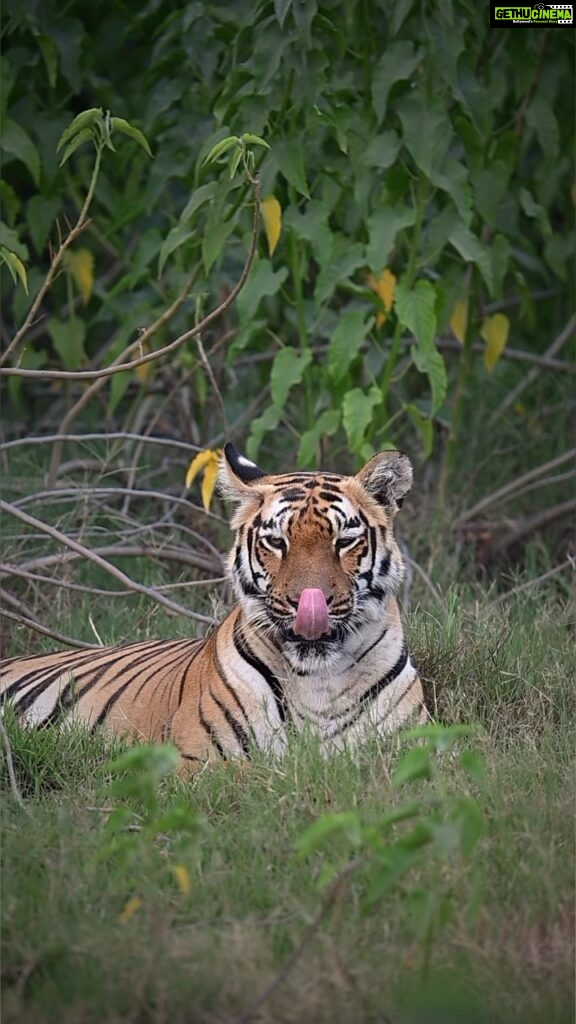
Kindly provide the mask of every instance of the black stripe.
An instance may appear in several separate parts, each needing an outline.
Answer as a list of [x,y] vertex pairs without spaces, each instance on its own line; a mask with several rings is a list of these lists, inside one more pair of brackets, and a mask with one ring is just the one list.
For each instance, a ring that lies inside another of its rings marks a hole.
[[227,758],[224,749],[220,743],[215,729],[204,717],[201,706],[198,709],[200,723],[212,744],[217,750],[221,757],[226,760]]
[[111,709],[116,703],[133,680],[130,679],[120,687],[118,689],[108,700],[92,725],[92,730],[94,730],[104,723]]
[[248,664],[264,678],[270,689],[274,698],[280,719],[284,723],[287,718],[287,709],[284,695],[280,681],[278,679],[271,670],[249,647],[237,621],[234,627],[233,632],[233,642],[237,652]]
[[395,680],[402,672],[408,660],[408,650],[404,642],[398,660],[391,669],[382,677],[369,687],[364,692],[355,705],[356,709],[355,713],[351,716],[345,724],[336,728],[334,732],[330,734],[330,738],[337,735],[341,734],[352,726],[359,719],[366,709],[366,706],[374,702],[383,690]]
[[249,737],[241,724],[234,717],[229,709],[217,696],[210,688],[209,692],[212,699],[224,716],[227,722],[234,734],[244,754],[248,757],[250,752],[250,746]]

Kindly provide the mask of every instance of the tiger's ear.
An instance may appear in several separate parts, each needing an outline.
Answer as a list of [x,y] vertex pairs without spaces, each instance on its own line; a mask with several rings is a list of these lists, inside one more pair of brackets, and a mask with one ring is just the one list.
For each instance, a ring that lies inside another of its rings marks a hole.
[[405,495],[412,486],[413,474],[411,462],[406,455],[397,450],[379,452],[360,470],[356,477],[366,491],[379,503],[396,511],[401,507]]
[[241,501],[253,493],[253,486],[255,482],[267,475],[254,463],[238,452],[231,443],[227,443],[224,448],[219,470],[219,485],[224,496],[235,501]]

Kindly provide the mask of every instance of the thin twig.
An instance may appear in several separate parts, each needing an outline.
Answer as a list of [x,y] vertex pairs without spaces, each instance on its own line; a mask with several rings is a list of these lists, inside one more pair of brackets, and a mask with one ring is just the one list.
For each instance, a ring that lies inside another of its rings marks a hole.
[[[39,573],[30,572],[10,563],[0,562],[0,577],[4,576],[21,578],[30,581],[55,586],[62,589],[85,593],[95,596],[103,596],[109,598],[132,596],[133,590],[111,590],[94,587]],[[161,592],[179,589],[208,586],[213,587],[226,583],[227,577],[220,576],[207,579],[197,580],[188,580],[176,583],[155,585],[155,589]]]
[[24,377],[29,379],[54,380],[99,380],[155,361],[177,350],[187,341],[198,336],[216,319],[222,315],[233,303],[247,280],[256,250],[258,237],[258,229],[260,214],[260,180],[255,178],[255,208],[250,245],[243,269],[238,280],[224,300],[197,325],[184,333],[170,343],[161,348],[130,361],[123,361],[126,355],[142,346],[157,329],[157,324],[166,320],[169,310],[150,328],[145,331],[110,366],[92,371],[64,371],[48,369],[36,370],[14,367],[0,369],[0,375]]
[[181,449],[188,453],[196,454],[201,450],[198,446],[173,439],[121,431],[113,431],[109,432],[99,432],[80,434],[65,434],[31,435],[0,443],[0,452],[28,445],[54,443],[60,441],[82,442],[103,440],[108,441],[112,440],[127,441],[131,440]]
[[344,886],[351,874],[356,871],[363,862],[359,857],[352,860],[342,868],[330,886],[317,913],[283,965],[270,982],[252,1002],[238,1015],[230,1019],[229,1024],[249,1024],[259,1009],[285,981],[302,955],[306,948],[317,933],[322,923],[342,895]]
[[505,551],[528,535],[542,529],[554,522],[576,512],[576,499],[570,499],[547,509],[522,523],[512,530],[494,545],[494,552],[500,552]]
[[569,569],[576,570],[576,561],[574,557],[569,556],[564,562],[547,571],[539,576],[527,581],[500,595],[491,602],[491,605],[499,604],[515,596],[520,593],[539,585],[544,582]]
[[[156,550],[144,545],[108,545],[93,549],[92,553],[103,556],[126,557],[145,557],[157,561],[174,561],[181,565],[189,564],[193,567],[208,570],[209,566],[200,562],[197,556],[188,555],[185,550],[180,548]],[[28,569],[35,569],[57,565],[63,565],[70,561],[85,557],[83,552],[67,551],[33,558],[22,564],[19,568]]]
[[59,247],[51,262],[48,272],[34,300],[22,325],[0,358],[0,368],[5,363],[27,332],[34,320],[44,297],[48,291],[61,264],[66,251],[88,224],[87,213],[93,197],[102,157],[102,149],[97,149],[95,162],[87,194],[76,223]]
[[15,614],[4,609],[1,609],[1,616],[9,619],[32,630],[55,640],[60,643],[73,648],[91,649],[100,650],[100,646],[92,643],[81,641],[75,638],[71,638],[57,631],[48,628],[36,620],[27,618],[26,616]]
[[138,593],[142,594],[172,611],[191,619],[209,624],[214,624],[215,620],[211,617],[198,613],[192,612],[181,605],[158,593],[153,589],[134,580],[98,554],[68,537],[59,530],[24,512],[8,502],[0,500],[0,510],[16,518],[37,530],[97,565],[127,587]]
[[528,483],[547,472],[555,469],[574,458],[576,454],[576,447],[540,465],[516,478],[485,497],[463,513],[457,519],[454,525],[458,528],[476,517],[479,513],[503,500],[513,493],[521,489]]

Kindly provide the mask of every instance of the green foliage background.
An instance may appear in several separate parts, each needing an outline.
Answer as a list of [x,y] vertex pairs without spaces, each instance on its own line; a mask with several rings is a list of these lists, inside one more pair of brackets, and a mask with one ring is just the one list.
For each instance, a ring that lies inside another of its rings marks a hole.
[[[128,373],[108,384],[108,423],[127,417],[143,389],[164,391],[184,383],[193,390],[188,437],[202,444],[216,443],[236,421],[252,455],[284,451],[306,466],[315,462],[329,437],[331,458],[344,449],[363,459],[375,448],[399,442],[429,454],[434,446],[434,420],[449,431],[447,469],[475,388],[504,395],[512,379],[501,361],[491,374],[469,356],[485,316],[502,308],[511,321],[510,346],[542,354],[573,310],[573,33],[558,27],[489,29],[485,8],[467,0],[446,3],[286,0],[227,4],[151,2],[141,8],[116,2],[97,9],[83,2],[6,2],[2,64],[2,242],[29,267],[30,297],[2,272],[6,332],[13,333],[47,270],[49,244],[80,209],[92,169],[93,149],[85,145],[61,168],[55,146],[65,126],[84,108],[99,106],[143,129],[155,159],[126,139],[103,161],[90,228],[77,245],[94,253],[93,296],[80,305],[72,273],[62,275],[20,356],[21,366],[105,366],[172,302],[194,266],[199,273],[190,299],[154,343],[159,346],[217,303],[240,275],[251,222],[251,197],[241,176],[203,164],[208,151],[228,134],[258,133],[272,146],[257,153],[263,196],[275,195],[283,209],[282,239],[271,257],[263,234],[257,261],[234,310],[205,341],[224,402],[223,410],[193,342],[143,383]],[[10,378],[15,420],[59,408],[53,392]],[[437,339],[450,337],[449,321],[457,301],[469,300],[469,326],[460,357],[448,358]],[[383,305],[368,281],[389,267],[398,279],[394,308],[381,324]],[[84,416],[101,422],[101,404],[92,402]]]

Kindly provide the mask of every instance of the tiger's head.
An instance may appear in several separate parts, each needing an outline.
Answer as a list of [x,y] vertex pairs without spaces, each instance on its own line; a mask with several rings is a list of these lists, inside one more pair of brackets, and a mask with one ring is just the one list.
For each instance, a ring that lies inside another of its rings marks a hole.
[[384,451],[374,456],[354,477],[321,472],[299,472],[277,475],[267,474],[227,443],[220,470],[221,490],[238,506],[231,523],[237,534],[229,559],[229,571],[243,611],[253,628],[269,639],[299,673],[336,663],[345,648],[354,649],[354,640],[374,630],[382,620],[385,609],[404,577],[404,563],[393,534],[393,520],[412,483],[412,466],[407,456],[397,451]]

